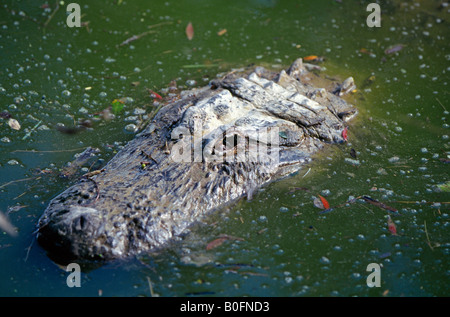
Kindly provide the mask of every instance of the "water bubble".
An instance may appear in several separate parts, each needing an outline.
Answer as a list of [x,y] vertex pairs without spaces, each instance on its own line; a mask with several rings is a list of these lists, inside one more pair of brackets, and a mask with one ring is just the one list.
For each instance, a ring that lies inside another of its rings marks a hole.
[[191,86],[192,86],[196,85],[196,81],[194,80],[187,80],[186,83],[186,85]]
[[71,96],[71,92],[69,90],[65,90],[62,92],[62,96],[65,97],[70,97]]
[[357,272],[356,273],[352,273],[352,278],[356,279],[357,280],[361,278],[361,274]]
[[401,159],[397,156],[394,156],[390,158],[387,160],[391,163],[394,163],[399,161]]
[[87,114],[89,112],[85,107],[81,107],[79,110],[80,113]]
[[129,124],[125,126],[125,130],[129,132],[133,132],[133,133],[137,131],[137,126],[134,124]]
[[290,210],[288,208],[283,206],[284,207],[280,207],[279,211],[280,209],[280,212],[286,212]]
[[105,60],[105,63],[112,63],[116,61],[116,59],[109,57],[108,56]]
[[99,97],[103,98],[107,97],[107,93],[105,92],[100,92],[99,95]]
[[322,256],[320,260],[321,263],[324,264],[329,264],[330,262],[330,261],[327,257],[323,256]]
[[11,160],[10,160],[6,163],[9,165],[18,165],[19,163],[17,160],[13,159]]

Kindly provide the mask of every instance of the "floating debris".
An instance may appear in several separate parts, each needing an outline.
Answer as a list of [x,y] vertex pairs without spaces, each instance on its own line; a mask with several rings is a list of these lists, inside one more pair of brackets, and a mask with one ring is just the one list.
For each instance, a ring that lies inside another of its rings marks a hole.
[[29,137],[34,130],[42,123],[42,120],[40,120],[26,135],[21,139],[24,140]]
[[17,120],[12,118],[9,118],[8,123],[8,124],[12,129],[16,130],[20,130],[21,128],[21,126]]
[[219,238],[212,241],[207,244],[206,249],[207,251],[218,247],[224,243],[224,242],[228,239],[224,237],[220,238]]
[[4,111],[2,112],[0,112],[0,118],[4,118],[7,119],[11,118],[11,116],[8,112]]
[[186,28],[185,32],[188,39],[188,40],[192,40],[194,35],[194,31],[193,26],[191,22],[189,22]]
[[311,55],[309,56],[303,57],[303,61],[306,62],[322,62],[324,59],[325,58],[314,55]]
[[356,90],[356,86],[353,77],[349,77],[343,81],[337,88],[333,90],[333,94],[337,95],[338,96],[342,96],[347,94],[351,92],[355,92]]
[[318,195],[320,199],[324,209],[328,209],[330,208],[330,204],[328,202],[323,196],[319,195]]
[[438,189],[442,192],[450,192],[450,181],[448,181],[444,184],[440,184],[436,185]]
[[314,199],[314,206],[318,208],[323,209],[319,214],[324,214],[332,211],[335,208],[331,208],[329,203],[328,202],[323,196],[319,195],[318,196],[318,197]]
[[374,199],[367,196],[362,196],[363,199],[367,202],[373,205],[386,210],[396,213],[398,213],[398,210],[392,207],[378,201]]
[[0,213],[0,229],[12,236],[17,236],[17,232],[15,227],[11,224],[5,215],[1,212]]
[[362,48],[358,51],[361,53],[369,55],[374,55],[373,53],[365,48]]
[[402,44],[398,44],[393,46],[392,46],[388,48],[383,52],[387,55],[397,52],[401,50],[406,46]]
[[71,162],[69,166],[64,168],[60,174],[61,177],[72,177],[76,172],[80,170],[83,165],[87,163],[90,159],[100,152],[101,151],[97,148],[88,147],[81,153],[77,155],[74,156],[76,156],[75,160]]
[[220,36],[224,35],[227,31],[227,29],[223,29],[218,32],[217,33],[218,36]]
[[342,132],[342,136],[344,140],[344,141],[348,141],[348,129],[349,128],[345,127]]
[[159,99],[162,100],[163,98],[162,96],[150,89],[148,89],[148,93],[149,92],[151,97],[155,99]]
[[207,244],[206,249],[207,251],[218,247],[223,244],[226,240],[237,240],[242,241],[245,239],[238,237],[232,236],[224,234],[222,234],[216,239],[212,241]]
[[397,231],[395,223],[393,221],[389,215],[387,215],[387,219],[388,229],[392,234],[393,235],[397,235]]
[[147,31],[137,35],[134,35],[124,41],[117,46],[120,47],[121,47],[141,38],[146,35],[150,34],[151,33],[155,33],[155,31]]

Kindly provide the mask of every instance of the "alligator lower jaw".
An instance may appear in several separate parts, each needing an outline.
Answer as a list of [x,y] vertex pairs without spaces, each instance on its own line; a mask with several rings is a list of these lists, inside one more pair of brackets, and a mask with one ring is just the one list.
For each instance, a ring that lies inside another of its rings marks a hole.
[[[326,91],[302,82],[302,77],[306,72],[302,66],[298,59],[287,72],[283,71],[276,76],[260,68],[245,78],[235,74],[214,82],[212,86],[186,92],[179,101],[166,105],[157,114],[151,125],[129,142],[97,175],[83,179],[53,199],[39,220],[37,237],[40,244],[61,262],[123,258],[161,248],[174,238],[184,233],[187,228],[210,212],[245,195],[251,196],[255,189],[297,170],[310,161],[312,155],[328,144],[343,142],[344,120],[355,115],[357,110],[342,99]],[[256,149],[268,147],[278,150],[276,159],[264,162],[244,161],[220,161],[209,160],[213,154],[239,152],[242,134],[249,145],[243,153],[249,157],[254,156]],[[275,138],[261,138],[255,135],[269,128],[276,133]],[[188,153],[186,161],[174,159],[181,148]],[[198,126],[202,127],[201,132],[195,131]],[[201,156],[195,156],[197,147]]]

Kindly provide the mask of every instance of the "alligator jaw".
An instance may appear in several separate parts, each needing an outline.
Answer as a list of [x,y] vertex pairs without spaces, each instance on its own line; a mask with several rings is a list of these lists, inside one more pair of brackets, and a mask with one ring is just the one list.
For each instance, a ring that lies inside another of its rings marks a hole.
[[[288,70],[275,75],[260,68],[245,78],[235,74],[213,82],[211,86],[189,91],[183,94],[183,98],[162,108],[155,117],[151,125],[129,142],[105,167],[102,172],[87,179],[83,179],[53,199],[39,220],[37,237],[40,244],[53,255],[57,255],[60,262],[88,260],[123,258],[163,247],[171,240],[183,234],[190,226],[208,213],[244,196],[250,197],[255,189],[298,170],[311,160],[311,156],[327,144],[344,142],[342,132],[345,127],[344,120],[354,116],[357,111],[353,106],[322,88],[317,88],[302,82],[302,76],[306,73],[299,58]],[[148,162],[144,168],[142,161]]]

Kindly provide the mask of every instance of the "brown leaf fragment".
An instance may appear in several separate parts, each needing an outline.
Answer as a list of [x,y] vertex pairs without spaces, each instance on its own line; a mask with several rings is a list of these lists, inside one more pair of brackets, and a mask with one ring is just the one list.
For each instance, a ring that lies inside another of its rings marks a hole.
[[207,244],[206,249],[207,251],[215,248],[218,247],[224,243],[224,241],[228,240],[228,238],[224,237],[220,238],[218,238],[212,241]]
[[227,31],[227,29],[223,29],[217,32],[218,37],[219,36],[220,36],[224,35]]

